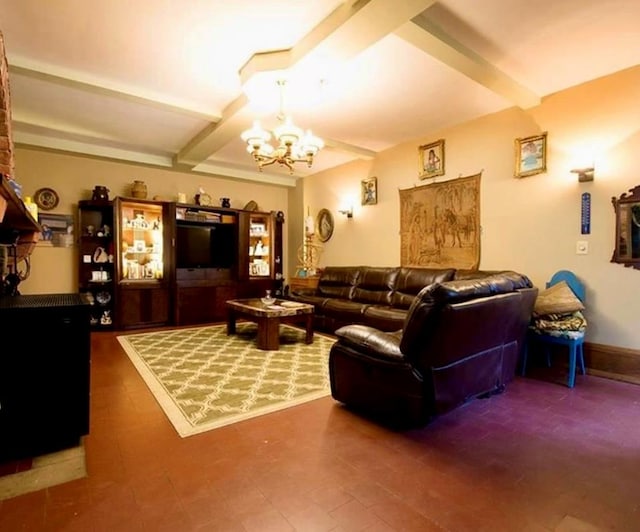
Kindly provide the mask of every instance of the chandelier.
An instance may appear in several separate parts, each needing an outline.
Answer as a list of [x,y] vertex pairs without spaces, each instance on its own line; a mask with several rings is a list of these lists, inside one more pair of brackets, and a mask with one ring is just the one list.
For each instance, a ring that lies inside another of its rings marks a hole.
[[309,129],[305,132],[293,124],[291,117],[284,114],[284,91],[285,81],[280,79],[277,83],[280,89],[280,111],[277,118],[280,123],[272,132],[278,145],[275,149],[269,142],[271,138],[271,133],[261,127],[259,121],[255,121],[252,128],[245,131],[241,134],[241,139],[247,143],[247,150],[253,157],[261,172],[263,167],[277,163],[288,168],[291,175],[293,171],[293,164],[298,163],[306,163],[308,167],[312,166],[314,156],[324,147],[324,142],[318,137],[313,135]]

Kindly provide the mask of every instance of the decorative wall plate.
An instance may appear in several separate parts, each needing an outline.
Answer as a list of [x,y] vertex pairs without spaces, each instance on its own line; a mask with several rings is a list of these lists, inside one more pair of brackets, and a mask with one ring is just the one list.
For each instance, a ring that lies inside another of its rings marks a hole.
[[43,210],[49,210],[53,209],[58,205],[59,201],[59,196],[53,189],[49,188],[40,188],[35,192],[34,196],[34,200],[38,207]]
[[331,213],[328,209],[321,209],[318,214],[316,219],[318,239],[322,242],[326,242],[331,238],[334,228],[334,221],[333,217]]

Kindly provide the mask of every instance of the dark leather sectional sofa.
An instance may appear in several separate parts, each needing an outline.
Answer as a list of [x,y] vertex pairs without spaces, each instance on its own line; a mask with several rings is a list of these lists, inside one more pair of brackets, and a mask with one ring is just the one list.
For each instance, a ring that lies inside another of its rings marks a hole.
[[501,392],[515,376],[538,291],[527,277],[517,272],[459,272],[451,269],[425,270],[414,268],[377,268],[359,266],[325,268],[316,291],[302,291],[291,294],[292,298],[315,305],[319,325],[335,334],[337,338],[330,351],[329,368],[332,397],[350,407],[406,425],[419,426],[475,397]]
[[290,293],[289,298],[295,301],[313,304],[315,308],[314,326],[316,330],[332,333],[340,327],[351,324],[360,324],[369,325],[384,331],[395,331],[402,328],[409,308],[415,297],[424,287],[432,284],[463,279],[482,278],[498,272],[486,271],[464,271],[451,268],[434,269],[403,267],[334,266],[324,268],[319,280],[317,289],[299,289]]

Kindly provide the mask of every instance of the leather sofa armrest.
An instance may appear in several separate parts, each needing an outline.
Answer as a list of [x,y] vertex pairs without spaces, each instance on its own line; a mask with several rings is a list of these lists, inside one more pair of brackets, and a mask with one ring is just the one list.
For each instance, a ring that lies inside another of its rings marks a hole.
[[338,343],[366,355],[376,358],[399,362],[404,361],[404,355],[400,350],[400,340],[402,335],[402,331],[390,332],[384,332],[369,326],[353,324],[336,329],[335,334],[338,338]]

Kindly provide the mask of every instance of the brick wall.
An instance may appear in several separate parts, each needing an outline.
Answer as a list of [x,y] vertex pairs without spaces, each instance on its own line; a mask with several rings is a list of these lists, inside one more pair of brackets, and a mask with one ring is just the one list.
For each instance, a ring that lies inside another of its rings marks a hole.
[[11,176],[13,176],[14,170],[14,150],[12,138],[11,123],[11,109],[9,79],[8,64],[6,58],[3,35],[0,31],[0,173]]

